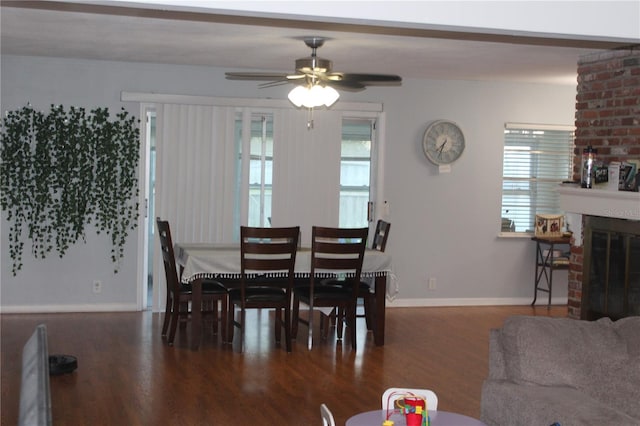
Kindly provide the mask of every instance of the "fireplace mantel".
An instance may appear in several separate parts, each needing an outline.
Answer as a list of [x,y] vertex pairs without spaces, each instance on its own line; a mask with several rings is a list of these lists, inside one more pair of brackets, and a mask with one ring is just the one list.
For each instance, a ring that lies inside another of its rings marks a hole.
[[566,213],[566,217],[569,227],[573,232],[576,246],[582,246],[582,215],[597,216],[621,219],[634,220],[640,220],[640,193],[636,192],[620,191],[614,191],[602,189],[589,189],[577,187],[574,185],[562,185],[557,189],[560,196],[560,207]]
[[560,186],[558,192],[560,195],[560,206],[563,211],[573,213],[622,219],[640,220],[640,192],[617,191],[613,191],[601,189],[588,189],[571,186]]

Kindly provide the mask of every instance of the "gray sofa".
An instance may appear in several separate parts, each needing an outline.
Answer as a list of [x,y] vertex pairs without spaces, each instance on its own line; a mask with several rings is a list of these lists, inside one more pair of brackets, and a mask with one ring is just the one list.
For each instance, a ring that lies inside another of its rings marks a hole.
[[483,385],[481,399],[481,420],[489,426],[548,426],[557,422],[562,426],[621,426],[640,425],[640,317],[630,317],[613,322],[607,318],[594,321],[586,321],[564,318],[515,316],[507,319],[501,329],[492,329],[490,336],[489,374]]

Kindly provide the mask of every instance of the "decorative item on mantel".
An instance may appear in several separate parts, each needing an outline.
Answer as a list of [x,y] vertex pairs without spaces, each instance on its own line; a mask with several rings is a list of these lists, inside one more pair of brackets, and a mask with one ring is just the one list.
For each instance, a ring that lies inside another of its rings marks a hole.
[[638,192],[640,184],[640,173],[637,172],[640,167],[640,160],[626,160],[621,162],[617,161],[612,161],[606,166],[601,166],[601,173],[597,170],[594,176],[594,188],[600,188],[613,191],[619,191]]
[[583,150],[582,158],[581,179],[581,186],[584,188],[592,188],[593,184],[596,164],[597,149],[592,148],[589,144],[589,146]]
[[[623,191],[638,192],[640,185],[640,160],[633,159],[629,159],[622,161],[612,161],[608,164],[604,164],[603,161],[597,159],[597,150],[589,146],[583,150],[580,187],[588,189],[597,188],[613,191]],[[569,182],[563,182],[565,185]]]
[[619,184],[618,189],[623,191],[627,191],[638,192],[640,185],[640,173],[637,172],[640,167],[640,160],[628,160],[621,163],[620,167]]

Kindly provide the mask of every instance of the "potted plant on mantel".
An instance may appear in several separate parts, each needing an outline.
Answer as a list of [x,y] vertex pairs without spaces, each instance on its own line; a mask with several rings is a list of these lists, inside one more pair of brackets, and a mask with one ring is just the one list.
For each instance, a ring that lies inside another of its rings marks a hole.
[[129,231],[136,229],[138,209],[137,198],[139,190],[137,176],[139,148],[139,130],[136,119],[123,110],[111,121],[108,108],[97,108],[87,113],[84,108],[71,107],[67,111],[61,106],[52,105],[48,113],[37,111],[29,105],[18,110],[7,112],[2,121],[0,151],[0,203],[10,225],[8,235],[10,256],[13,262],[12,272],[15,276],[22,267],[22,258],[25,238],[31,239],[33,257],[44,258],[54,249],[62,258],[69,247],[81,239],[85,240],[86,225],[94,224],[98,234],[103,232],[111,237],[111,257],[117,273],[119,261],[124,257],[124,247]]

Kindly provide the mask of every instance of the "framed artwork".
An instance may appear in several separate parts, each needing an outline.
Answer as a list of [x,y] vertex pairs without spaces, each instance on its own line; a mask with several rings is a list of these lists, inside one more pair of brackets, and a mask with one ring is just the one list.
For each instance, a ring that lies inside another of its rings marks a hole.
[[536,215],[535,220],[535,228],[534,232],[535,236],[540,237],[558,237],[562,236],[562,232],[564,219],[564,215]]

